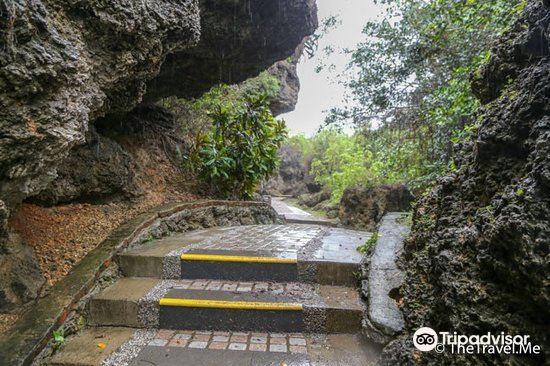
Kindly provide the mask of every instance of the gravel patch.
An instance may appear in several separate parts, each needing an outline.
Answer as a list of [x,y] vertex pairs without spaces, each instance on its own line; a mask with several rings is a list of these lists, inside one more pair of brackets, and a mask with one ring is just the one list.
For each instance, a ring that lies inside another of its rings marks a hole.
[[121,347],[102,362],[102,366],[127,366],[138,355],[142,348],[148,344],[150,340],[154,338],[157,330],[153,329],[140,329],[135,332],[131,339],[122,345]]
[[158,327],[160,315],[159,301],[168,291],[170,289],[178,284],[178,281],[174,280],[162,280],[146,294],[143,298],[139,300],[138,305],[139,306],[138,319],[141,324],[146,327]]
[[317,235],[298,251],[297,255],[298,261],[298,277],[301,282],[316,283],[317,273],[317,267],[314,263],[303,259],[311,258],[316,251],[322,246],[323,242],[323,238],[329,233],[330,229],[328,228],[322,228]]
[[180,248],[168,253],[163,259],[162,279],[177,279],[181,278],[181,261],[180,257],[187,248]]

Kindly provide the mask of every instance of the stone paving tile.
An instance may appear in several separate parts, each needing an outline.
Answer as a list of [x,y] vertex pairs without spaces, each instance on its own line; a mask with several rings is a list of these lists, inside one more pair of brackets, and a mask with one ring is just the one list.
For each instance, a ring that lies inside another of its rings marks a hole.
[[164,339],[153,339],[147,344],[150,346],[166,346],[168,344],[168,340]]
[[250,344],[248,349],[251,351],[258,351],[265,352],[267,349],[267,345],[265,344]]
[[290,345],[299,346],[305,346],[306,344],[306,340],[303,338],[298,338],[292,337],[289,339],[289,343]]
[[269,345],[269,351],[272,352],[287,352],[287,348],[286,344],[282,345],[279,344]]
[[251,292],[252,290],[253,284],[251,283],[239,283],[239,284],[236,290],[238,292]]
[[198,280],[200,281],[195,281],[190,285],[189,289],[201,290],[206,288],[208,281],[204,281]]
[[222,286],[223,283],[222,282],[212,281],[207,285],[206,290],[220,290]]
[[208,249],[239,250],[262,250],[282,252],[296,255],[297,251],[316,237],[323,233],[324,228],[316,225],[303,225],[296,224],[292,225],[259,225],[234,227],[212,234],[198,243],[192,245],[193,248]]
[[214,349],[223,350],[227,349],[228,345],[228,343],[226,342],[211,342],[209,346],[207,347],[210,349]]
[[264,333],[262,332],[260,333],[256,332],[252,332],[251,335],[253,337],[267,337],[268,335],[268,333]]
[[163,330],[159,330],[156,335],[156,338],[160,339],[164,339],[168,340],[174,335],[175,331],[162,329]]
[[208,342],[197,341],[193,341],[189,343],[188,348],[191,348],[204,349],[207,347],[208,343]]
[[213,342],[227,342],[229,341],[229,337],[228,336],[220,335],[214,335],[212,339]]
[[246,350],[247,346],[247,344],[245,343],[230,343],[228,347],[229,350],[237,350],[242,351]]
[[246,336],[232,335],[230,341],[233,342],[242,343],[242,342],[246,343],[248,339],[248,337]]
[[179,333],[175,335],[174,336],[172,339],[177,340],[183,340],[187,341],[191,339],[192,335],[188,334],[183,334]]
[[270,290],[275,294],[281,294],[285,292],[285,286],[281,284],[276,283],[272,283],[270,286]]
[[172,288],[179,289],[188,289],[191,284],[194,281],[190,280],[179,280],[177,285],[176,285]]
[[175,347],[184,347],[186,346],[188,342],[187,340],[177,339],[173,338],[168,344],[168,346]]
[[274,344],[281,345],[286,345],[287,343],[287,342],[286,338],[270,338],[269,341],[270,345]]
[[262,344],[266,344],[267,342],[267,337],[264,337],[252,336],[250,340],[250,343]]
[[224,283],[221,288],[221,290],[226,291],[235,291],[237,287],[237,284],[235,283]]
[[[302,333],[293,333],[289,334],[279,333],[251,332],[197,331],[183,331],[159,330],[156,338],[150,341],[150,345],[158,346],[183,347],[202,349],[211,349],[239,351],[249,350],[258,352],[307,353],[307,348],[308,342]],[[166,338],[160,338],[159,335]]]
[[215,331],[212,333],[216,336],[230,336],[231,334],[230,332],[220,331]]
[[209,341],[211,336],[209,335],[197,334],[193,337],[192,341],[207,342]]

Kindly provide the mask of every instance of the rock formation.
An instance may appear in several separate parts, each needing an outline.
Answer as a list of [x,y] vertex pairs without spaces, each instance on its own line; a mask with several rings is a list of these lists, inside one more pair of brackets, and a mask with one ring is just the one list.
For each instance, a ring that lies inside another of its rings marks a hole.
[[[550,5],[548,1],[533,0],[528,3],[524,16],[495,44],[489,61],[475,77],[474,89],[483,105],[479,113],[479,127],[476,138],[463,146],[455,161],[458,170],[439,179],[437,186],[421,199],[415,212],[411,238],[406,243],[401,265],[406,271],[405,283],[402,288],[406,334],[389,344],[384,351],[384,363],[389,365],[404,364],[462,365],[467,364],[548,364],[550,347],[548,327],[550,320],[549,264],[550,222]],[[488,332],[530,336],[531,343],[541,346],[545,353],[537,355],[456,355],[447,351],[443,353],[414,351],[411,334],[421,326],[468,335],[482,335]]]
[[[92,198],[128,197],[136,193],[132,186],[131,158],[118,144],[102,134],[97,121],[120,121],[143,100],[154,101],[163,96],[195,96],[220,82],[237,82],[256,75],[277,61],[291,56],[304,37],[312,33],[317,25],[315,0],[250,1],[242,0],[147,0],[138,2],[126,0],[107,1],[103,0],[77,1],[58,0],[46,1],[0,0],[0,183],[0,200],[3,216],[28,197],[50,204]],[[2,220],[0,256],[7,256],[7,228]],[[0,289],[8,288],[13,278],[0,275]],[[129,136],[133,132],[131,128],[124,132]]]
[[289,195],[295,197],[308,192],[316,192],[320,189],[315,183],[312,176],[309,173],[309,165],[305,158],[300,150],[288,144],[283,144],[279,150],[278,154],[280,159],[280,165],[275,175],[270,178],[265,188],[268,193],[274,195]]
[[405,185],[401,184],[384,185],[366,188],[364,187],[349,187],[345,189],[340,202],[339,217],[341,223],[347,226],[365,229],[369,231],[376,231],[379,223],[384,215],[388,212],[401,212],[408,211],[414,198]]
[[158,75],[148,84],[147,100],[155,100],[161,97],[175,95],[180,97],[197,96],[214,85],[222,82],[230,84],[238,83],[265,70],[279,60],[283,60],[291,56],[305,36],[312,34],[317,25],[316,8],[315,0],[284,0],[280,1],[264,0],[200,0],[201,24],[201,37],[199,43],[194,47],[169,54]]
[[277,62],[268,69],[268,72],[273,75],[278,79],[280,86],[280,90],[278,95],[271,103],[270,108],[274,116],[293,111],[298,101],[298,96],[300,88],[300,84],[297,72],[297,65],[303,53],[305,41],[303,41],[296,49],[293,55],[286,59]]

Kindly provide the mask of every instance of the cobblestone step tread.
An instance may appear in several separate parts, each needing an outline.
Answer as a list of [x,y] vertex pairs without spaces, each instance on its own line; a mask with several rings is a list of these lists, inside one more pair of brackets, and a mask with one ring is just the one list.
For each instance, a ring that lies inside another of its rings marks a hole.
[[[271,325],[286,323],[279,318],[288,318],[289,327],[281,325],[281,331],[296,331],[309,330],[302,325],[305,318],[316,328],[308,329],[314,331],[340,332],[346,329],[359,330],[364,306],[355,289],[338,286],[325,286],[310,284],[294,283],[244,282],[198,280],[155,280],[144,278],[123,278],[92,298],[89,306],[91,323],[97,325],[146,327],[159,325],[179,329],[204,326],[211,329],[228,329],[233,326],[246,330],[263,329]],[[187,300],[187,306],[167,306],[163,301],[180,301]],[[205,306],[209,301],[225,302],[225,306]],[[273,322],[262,323],[262,319]],[[229,306],[231,302],[239,306]],[[213,311],[214,307],[221,311]]]
[[124,366],[128,365],[137,366],[147,365],[168,366],[189,366],[254,365],[258,366],[286,364],[290,366],[309,366],[332,365],[363,366],[374,365],[380,354],[380,347],[369,342],[358,334],[340,334],[336,335],[293,333],[253,332],[218,332],[199,330],[187,330],[177,331],[165,329],[153,329],[149,330],[109,327],[87,328],[77,335],[68,337],[66,343],[56,355],[49,361],[48,365],[55,366],[77,365],[82,366]]
[[132,249],[118,256],[119,265],[125,276],[179,279],[184,278],[193,279],[208,278],[220,280],[245,281],[313,282],[332,285],[353,285],[357,281],[354,274],[360,270],[361,254],[356,249],[371,237],[371,233],[338,228],[325,228],[314,225],[257,225],[204,230],[192,233],[177,234],[169,238],[154,241]]

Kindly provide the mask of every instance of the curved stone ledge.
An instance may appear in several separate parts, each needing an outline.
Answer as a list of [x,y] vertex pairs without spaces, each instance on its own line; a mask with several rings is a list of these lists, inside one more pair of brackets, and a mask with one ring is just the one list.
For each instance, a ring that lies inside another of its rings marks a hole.
[[52,336],[52,332],[64,323],[72,310],[95,286],[103,272],[108,268],[116,254],[130,245],[137,245],[152,237],[157,238],[167,235],[172,232],[180,232],[204,227],[275,222],[280,220],[276,213],[268,204],[261,202],[242,202],[209,200],[190,203],[173,203],[154,208],[138,216],[122,225],[78,263],[68,275],[53,286],[48,294],[36,302],[17,322],[11,330],[0,338],[0,365],[29,365],[40,351],[44,348]]
[[365,262],[362,289],[363,295],[367,301],[367,309],[363,323],[364,331],[369,339],[376,343],[385,344],[390,341],[403,330],[404,324],[403,316],[395,300],[391,294],[402,285],[404,275],[401,270],[397,267],[396,260],[403,248],[403,243],[411,229],[401,222],[408,213],[389,212],[382,219],[378,234],[378,239],[372,251],[369,263]]

